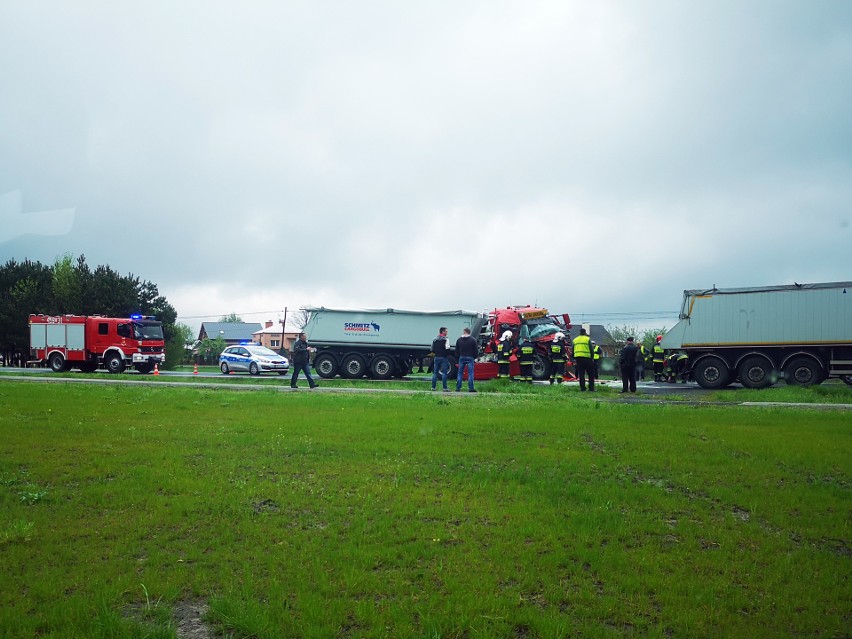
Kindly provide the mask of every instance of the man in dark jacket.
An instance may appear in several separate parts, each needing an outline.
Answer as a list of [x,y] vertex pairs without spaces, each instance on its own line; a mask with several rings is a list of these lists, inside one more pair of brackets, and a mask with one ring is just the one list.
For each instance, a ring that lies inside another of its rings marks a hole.
[[433,371],[431,385],[432,391],[436,390],[438,377],[441,376],[443,391],[448,391],[447,378],[449,363],[449,345],[446,327],[440,327],[438,336],[433,340],[432,351],[434,355],[433,366]]
[[619,362],[623,387],[622,393],[632,392],[636,393],[636,363],[638,348],[634,343],[634,337],[628,337],[626,343],[619,356]]
[[299,337],[293,345],[293,370],[290,387],[294,389],[298,388],[297,383],[299,372],[302,369],[311,389],[317,386],[309,371],[309,358],[310,348],[307,343],[305,333],[300,333]]
[[458,370],[456,388],[456,392],[461,390],[465,367],[468,373],[468,392],[476,392],[474,385],[474,361],[478,354],[478,344],[475,338],[471,336],[470,328],[464,328],[462,336],[458,338],[455,346],[455,350],[458,361]]

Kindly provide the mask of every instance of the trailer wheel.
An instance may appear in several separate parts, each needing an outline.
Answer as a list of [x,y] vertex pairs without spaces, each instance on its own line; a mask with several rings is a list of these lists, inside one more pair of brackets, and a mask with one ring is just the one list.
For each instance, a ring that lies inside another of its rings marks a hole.
[[841,375],[841,380],[846,384],[850,386],[852,386],[852,375]]
[[752,356],[746,358],[739,366],[737,371],[738,377],[743,386],[753,389],[760,389],[765,388],[773,384],[775,380],[774,370],[769,361],[759,356]]
[[337,361],[333,355],[329,353],[322,353],[316,356],[313,364],[314,368],[320,377],[327,379],[334,378],[338,371]]
[[394,377],[401,378],[405,377],[407,375],[411,372],[411,367],[407,361],[403,361],[395,370]]
[[730,372],[725,362],[719,358],[715,357],[708,357],[698,362],[692,371],[694,379],[702,388],[709,389],[720,389],[730,383]]
[[364,358],[357,354],[350,354],[344,358],[341,373],[345,378],[354,379],[364,376],[366,369]]
[[807,357],[797,357],[792,360],[785,369],[785,379],[788,384],[802,386],[808,386],[820,383],[822,379],[822,371],[815,361]]
[[532,375],[534,380],[540,381],[549,379],[551,366],[549,361],[540,354],[536,353],[533,358]]
[[385,354],[380,354],[374,357],[370,365],[371,376],[375,379],[387,380],[393,377],[396,368],[392,356]]
[[458,375],[458,364],[452,359],[448,360],[447,372],[447,376],[448,380],[453,379],[451,380],[456,380]]
[[62,372],[66,370],[65,361],[64,357],[59,353],[53,353],[49,359],[49,365],[51,369],[55,372]]
[[125,361],[116,353],[112,353],[106,357],[104,363],[108,371],[113,374],[121,374],[125,369]]

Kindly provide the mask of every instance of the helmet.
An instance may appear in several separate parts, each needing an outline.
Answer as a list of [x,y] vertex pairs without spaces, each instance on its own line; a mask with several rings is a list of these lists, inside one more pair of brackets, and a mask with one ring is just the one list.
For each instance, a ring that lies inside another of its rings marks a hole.
[[663,336],[662,335],[658,335],[656,338],[656,342],[657,340],[658,342],[662,340]]
[[560,340],[564,339],[565,335],[561,332],[557,332],[554,337],[555,340]]
[[502,340],[509,339],[512,337],[512,333],[510,330],[506,330],[502,335],[501,338]]

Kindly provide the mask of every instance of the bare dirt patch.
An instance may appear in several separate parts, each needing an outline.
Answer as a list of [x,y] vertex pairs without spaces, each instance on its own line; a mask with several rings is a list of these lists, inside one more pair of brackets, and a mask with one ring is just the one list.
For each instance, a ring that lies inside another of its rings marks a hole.
[[176,635],[181,639],[215,639],[216,635],[212,629],[203,619],[209,609],[208,604],[202,600],[196,600],[194,601],[179,601],[175,603],[173,610],[173,618],[176,625]]

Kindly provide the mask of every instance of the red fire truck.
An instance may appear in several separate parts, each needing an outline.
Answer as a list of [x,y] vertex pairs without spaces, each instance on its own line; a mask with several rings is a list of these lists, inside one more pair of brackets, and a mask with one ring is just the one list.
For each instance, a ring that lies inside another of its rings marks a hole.
[[149,316],[134,315],[129,318],[113,318],[98,316],[83,316],[69,315],[53,316],[32,314],[29,318],[30,334],[30,361],[48,365],[54,371],[59,372],[77,368],[84,372],[91,372],[102,366],[112,373],[122,373],[127,366],[132,366],[141,373],[150,373],[156,365],[165,362],[162,323]]

